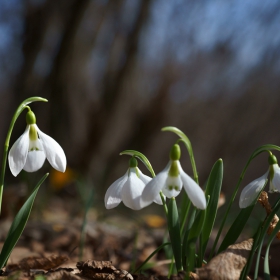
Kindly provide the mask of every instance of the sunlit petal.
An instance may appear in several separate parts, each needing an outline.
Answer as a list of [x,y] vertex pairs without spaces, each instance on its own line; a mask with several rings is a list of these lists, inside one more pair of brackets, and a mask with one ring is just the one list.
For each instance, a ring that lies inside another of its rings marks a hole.
[[142,207],[145,207],[152,203],[155,200],[159,202],[159,193],[162,189],[165,184],[166,181],[168,176],[168,171],[170,167],[171,163],[170,161],[168,164],[163,171],[162,171],[147,184],[144,189],[141,197],[140,202]]
[[278,165],[279,164],[273,164],[274,175],[273,176],[272,180],[270,182],[270,192],[279,192],[280,190],[280,169]]
[[260,192],[263,188],[265,184],[268,174],[268,172],[267,171],[264,175],[256,179],[250,183],[242,190],[239,201],[239,207],[241,208],[245,208],[252,204],[252,202],[256,199]]
[[139,210],[142,208],[140,204],[140,198],[145,185],[137,176],[134,170],[131,170],[128,180],[125,183],[121,191],[121,197],[124,204],[126,206],[134,210]]
[[39,130],[39,128],[35,125],[38,132],[39,137],[41,140],[47,159],[54,169],[64,172],[66,168],[66,157],[64,152],[60,145],[52,138],[46,134]]
[[195,206],[200,209],[205,209],[206,207],[206,201],[204,192],[202,190],[198,184],[189,176],[184,172],[179,162],[178,164],[180,174],[183,184],[185,190],[189,198],[194,205]]
[[107,189],[104,200],[106,209],[111,209],[119,205],[122,199],[121,198],[121,191],[123,187],[128,178],[128,174],[126,171],[126,174],[117,180]]
[[43,165],[45,161],[46,157],[44,151],[33,150],[28,152],[25,164],[23,168],[25,171],[30,172],[34,172],[40,169]]
[[183,184],[181,179],[180,176],[174,177],[168,176],[164,186],[162,190],[163,194],[168,198],[175,197],[180,193]]
[[9,165],[11,171],[14,176],[17,176],[23,168],[25,164],[28,152],[29,144],[29,130],[30,126],[28,125],[25,130],[23,134],[19,137],[10,150],[8,157]]

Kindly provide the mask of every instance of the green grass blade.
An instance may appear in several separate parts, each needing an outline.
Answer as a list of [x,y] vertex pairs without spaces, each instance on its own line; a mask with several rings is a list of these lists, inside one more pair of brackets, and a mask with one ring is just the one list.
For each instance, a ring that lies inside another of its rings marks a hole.
[[[241,209],[241,210],[233,223],[227,233],[218,250],[218,253],[225,250],[227,247],[235,243],[240,234],[245,226],[257,201],[259,196],[257,196],[253,203],[249,206],[247,208]],[[262,189],[264,188],[267,182],[267,179],[266,181]]]
[[251,251],[248,258],[247,262],[242,271],[240,276],[240,280],[245,280],[247,279],[247,275],[251,267],[254,257],[256,250],[258,246],[261,234],[262,224],[261,222],[256,232],[253,237],[253,243]]
[[265,280],[270,279],[269,259],[269,252],[271,244],[277,234],[280,229],[280,223],[278,222],[270,236],[268,242],[265,256],[264,263],[264,278]]
[[172,197],[169,202],[168,207],[168,227],[170,238],[171,243],[174,257],[176,266],[178,272],[182,270],[182,253],[181,246],[180,225],[179,220],[178,211],[175,198],[173,197]]
[[8,233],[1,252],[0,257],[0,268],[2,269],[5,265],[13,249],[21,235],[24,229],[30,214],[35,198],[40,186],[42,184],[49,174],[47,172],[41,179],[38,183],[29,197],[19,211],[15,217]]
[[223,162],[220,158],[214,165],[210,173],[207,183],[205,194],[206,197],[210,197],[207,207],[207,208],[204,225],[201,234],[201,254],[204,255],[210,235],[212,231],[216,217],[218,205],[223,177]]
[[255,253],[257,248],[258,248],[257,259],[256,258],[255,271],[255,275],[254,279],[257,279],[258,275],[259,262],[260,258],[262,245],[266,236],[266,233],[274,216],[276,213],[280,208],[280,198],[279,198],[272,208],[273,210],[265,220],[263,224],[259,227],[257,234],[256,233],[257,238],[254,242],[253,247],[249,256],[248,262],[244,269],[242,273],[243,278],[241,278],[242,280],[246,279],[246,275],[247,275],[251,267],[251,265],[254,253]]
[[171,244],[170,242],[165,242],[167,243],[164,243],[161,245],[147,257],[147,258],[137,269],[133,271],[133,274],[135,274],[139,271],[146,267],[146,265],[151,258],[162,249],[166,246],[168,245],[172,245]]
[[[185,237],[184,246],[182,249],[185,263],[183,264],[187,266],[188,270],[188,271],[192,271],[194,267],[190,266],[192,265],[192,259],[196,257],[193,255],[193,251],[191,247],[189,246],[193,246],[190,244],[196,244],[196,242],[201,233],[205,220],[206,214],[206,210],[198,210],[198,212],[195,218],[195,220],[187,235],[187,242]],[[204,257],[199,255],[198,258],[199,260],[203,258]]]

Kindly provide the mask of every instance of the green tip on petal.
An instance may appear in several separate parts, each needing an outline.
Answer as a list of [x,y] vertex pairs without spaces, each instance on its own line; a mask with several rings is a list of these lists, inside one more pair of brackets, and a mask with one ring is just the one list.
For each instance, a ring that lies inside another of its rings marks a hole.
[[131,157],[129,161],[129,166],[130,168],[134,168],[138,166],[138,163],[135,157]]
[[36,123],[36,117],[34,113],[30,110],[29,110],[26,115],[26,121],[28,125],[31,125]]
[[181,156],[181,150],[179,145],[178,144],[174,144],[171,149],[170,154],[170,159],[174,161],[175,160],[179,160]]
[[276,157],[272,154],[270,156],[269,154],[268,161],[269,165],[277,164],[278,162]]

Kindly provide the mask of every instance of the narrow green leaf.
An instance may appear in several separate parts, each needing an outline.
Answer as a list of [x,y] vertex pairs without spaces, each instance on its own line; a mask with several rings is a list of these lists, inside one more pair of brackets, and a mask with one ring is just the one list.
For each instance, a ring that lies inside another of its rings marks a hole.
[[[192,260],[196,257],[192,254],[195,252],[191,249],[192,244],[196,244],[196,242],[201,233],[205,220],[206,214],[206,210],[197,210],[198,212],[195,218],[195,220],[190,229],[187,236],[187,242],[185,237],[184,239],[183,248],[182,247],[183,253],[184,258],[183,256],[184,265],[190,270],[187,271],[192,271],[193,269],[192,265],[191,267]],[[203,259],[203,256],[198,255],[198,259]]]
[[180,226],[178,212],[175,198],[173,197],[172,197],[169,202],[168,207],[168,227],[173,253],[176,265],[177,271],[181,271],[182,269],[182,258],[181,243],[180,230]]
[[218,205],[223,177],[223,163],[222,159],[219,159],[214,165],[209,176],[207,183],[205,194],[206,197],[210,196],[209,202],[208,202],[206,214],[205,221],[202,232],[201,233],[201,254],[204,255],[210,235],[212,231],[216,217]]
[[38,183],[29,197],[19,211],[15,217],[7,235],[7,237],[4,243],[0,256],[0,268],[2,269],[5,265],[13,249],[21,235],[24,229],[30,214],[36,195],[41,185],[47,177],[50,174],[46,173],[41,179]]
[[[241,210],[233,223],[227,233],[220,246],[218,250],[218,253],[225,250],[227,247],[235,243],[240,234],[245,226],[258,199],[258,195],[253,203],[249,206],[247,208],[241,209]],[[266,181],[262,189],[264,188],[267,182],[267,179]]]
[[271,244],[277,234],[280,229],[280,223],[278,222],[270,236],[268,242],[265,256],[264,263],[264,278],[265,280],[270,279],[269,259],[269,252]]
[[280,151],[280,147],[275,145],[270,144],[266,144],[266,145],[261,146],[254,151],[251,155],[244,168],[241,174],[237,184],[234,190],[226,210],[222,221],[220,226],[216,237],[210,253],[210,260],[215,252],[216,246],[219,240],[222,231],[226,220],[228,216],[230,209],[239,189],[241,183],[243,179],[247,169],[253,159],[263,152],[268,152],[271,150],[275,150]]
[[166,242],[161,245],[147,257],[147,258],[137,269],[133,271],[133,274],[135,274],[139,271],[140,271],[146,267],[146,265],[151,258],[162,249],[166,246],[168,245],[172,245],[171,244],[170,242]]
[[139,152],[134,150],[126,150],[122,152],[121,151],[120,155],[128,155],[133,156],[138,158],[143,162],[146,167],[150,172],[153,178],[154,176],[155,178],[155,173],[152,167],[152,166],[146,156]]

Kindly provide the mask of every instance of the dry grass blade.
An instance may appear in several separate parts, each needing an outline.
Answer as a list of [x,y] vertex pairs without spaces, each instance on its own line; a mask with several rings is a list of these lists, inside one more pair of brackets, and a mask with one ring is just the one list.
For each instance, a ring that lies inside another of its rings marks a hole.
[[228,247],[227,249],[216,256],[205,266],[196,270],[200,280],[239,280],[241,272],[245,265],[250,252],[252,248],[253,239],[249,239],[239,243],[237,243]]

